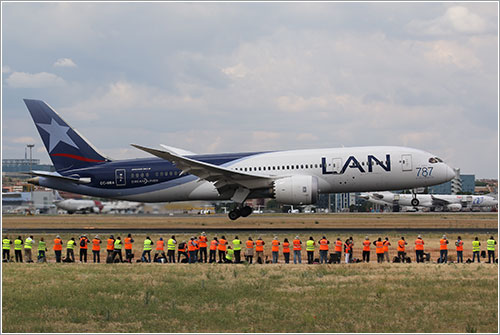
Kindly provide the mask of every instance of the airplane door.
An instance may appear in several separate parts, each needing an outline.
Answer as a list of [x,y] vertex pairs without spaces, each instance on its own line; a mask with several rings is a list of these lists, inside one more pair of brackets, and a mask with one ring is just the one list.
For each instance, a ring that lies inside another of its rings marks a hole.
[[125,169],[116,169],[115,172],[115,182],[116,186],[125,186],[126,184],[126,180]]
[[401,157],[402,171],[411,171],[412,169],[412,156],[409,154],[405,155],[402,155]]
[[332,161],[332,172],[335,174],[337,174],[341,172],[342,168],[342,159],[340,158],[333,158]]

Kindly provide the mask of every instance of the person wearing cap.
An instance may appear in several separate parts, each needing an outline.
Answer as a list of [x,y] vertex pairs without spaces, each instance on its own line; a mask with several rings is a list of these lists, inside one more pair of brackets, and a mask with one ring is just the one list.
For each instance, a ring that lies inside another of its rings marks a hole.
[[497,243],[494,239],[493,235],[492,237],[491,235],[490,237],[487,241],[488,262],[486,263],[495,263],[495,246]]
[[85,234],[80,237],[80,262],[83,262],[87,263],[87,257],[88,243],[89,241]]
[[246,243],[245,256],[245,260],[246,260],[248,264],[252,264],[253,261],[254,251],[255,242],[253,241],[251,237],[248,237],[248,239]]
[[34,240],[32,235],[25,239],[24,245],[24,249],[26,261],[27,263],[31,263],[33,262],[32,257],[32,249],[34,244]]
[[371,244],[368,236],[366,236],[364,242],[363,240],[363,245],[362,256],[363,262],[365,262],[369,263],[370,259],[370,246]]
[[55,255],[57,264],[58,263],[62,262],[61,261],[62,248],[63,242],[59,235],[58,234],[54,240],[54,244],[53,248]]
[[302,243],[298,235],[297,235],[293,241],[294,260],[294,264],[297,264],[297,261],[300,265],[301,263],[301,257]]
[[67,252],[66,261],[69,262],[75,262],[74,249],[76,245],[76,242],[74,237],[72,237],[67,243]]
[[201,235],[198,240],[199,242],[199,262],[202,262],[207,263],[207,244],[208,240],[206,236],[205,232],[202,232]]
[[171,263],[175,263],[175,251],[177,242],[174,235],[172,235],[170,239],[167,242],[167,250],[168,262]]
[[98,235],[95,235],[94,239],[92,241],[93,263],[100,263],[100,251],[101,247],[100,246],[102,242]]
[[21,236],[17,236],[19,237],[14,241],[14,246],[15,258],[16,262],[23,262],[22,253],[22,251],[23,241]]
[[272,263],[274,264],[278,263],[279,247],[280,243],[277,236],[274,236],[274,238],[272,241]]
[[448,246],[449,242],[446,237],[446,235],[442,235],[444,236],[440,239],[440,263],[447,263]]
[[424,261],[424,257],[423,259],[424,253],[424,242],[420,234],[417,238],[415,241],[415,245],[416,259],[417,263],[423,263]]
[[383,243],[384,257],[387,262],[390,262],[389,255],[389,247],[391,244],[388,237],[385,237],[385,241],[384,239]]
[[44,242],[44,237],[41,237],[38,243],[37,251],[38,250],[37,262],[46,262],[46,252],[48,251],[46,247],[47,246],[45,240]]

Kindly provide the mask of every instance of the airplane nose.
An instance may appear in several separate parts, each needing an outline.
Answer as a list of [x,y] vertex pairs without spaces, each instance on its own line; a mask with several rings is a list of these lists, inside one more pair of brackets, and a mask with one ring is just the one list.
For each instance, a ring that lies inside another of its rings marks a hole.
[[453,179],[456,175],[455,171],[450,166],[446,165],[446,177],[447,181],[449,181]]

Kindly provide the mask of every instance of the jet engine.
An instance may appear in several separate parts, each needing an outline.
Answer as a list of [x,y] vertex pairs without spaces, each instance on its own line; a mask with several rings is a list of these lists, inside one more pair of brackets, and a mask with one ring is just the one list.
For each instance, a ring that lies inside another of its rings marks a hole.
[[293,176],[279,179],[274,182],[273,187],[274,198],[279,202],[290,205],[303,205],[316,203],[318,196],[318,181],[317,177],[304,175],[295,175]]
[[455,204],[450,204],[446,206],[448,210],[453,211],[460,211],[462,209],[462,205],[458,203],[453,203]]

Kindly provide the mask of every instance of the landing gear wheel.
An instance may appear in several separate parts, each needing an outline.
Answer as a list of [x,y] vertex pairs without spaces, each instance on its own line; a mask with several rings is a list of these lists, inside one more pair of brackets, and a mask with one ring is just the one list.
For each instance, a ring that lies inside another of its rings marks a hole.
[[241,215],[241,213],[239,209],[235,209],[235,210],[230,211],[228,215],[228,216],[231,220],[235,220],[239,218]]
[[411,201],[411,205],[415,207],[419,205],[419,200],[415,198],[414,197]]
[[249,206],[244,206],[241,210],[241,215],[242,217],[246,217],[250,215],[251,213],[252,215],[253,209],[253,208]]

